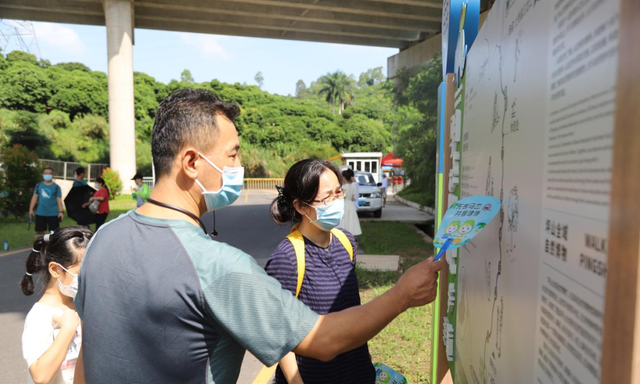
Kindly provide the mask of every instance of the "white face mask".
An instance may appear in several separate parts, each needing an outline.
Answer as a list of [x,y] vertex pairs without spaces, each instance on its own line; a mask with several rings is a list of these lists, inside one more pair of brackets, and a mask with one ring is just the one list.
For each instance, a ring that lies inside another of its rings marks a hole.
[[75,299],[78,289],[78,275],[72,273],[68,271],[68,270],[58,263],[55,263],[59,266],[65,271],[74,277],[73,278],[71,285],[63,285],[59,279],[58,280],[60,292],[64,295],[73,298],[71,299]]

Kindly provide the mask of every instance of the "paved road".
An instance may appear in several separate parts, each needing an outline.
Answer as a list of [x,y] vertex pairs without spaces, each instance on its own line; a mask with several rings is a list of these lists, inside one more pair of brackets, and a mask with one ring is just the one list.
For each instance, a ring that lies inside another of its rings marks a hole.
[[[24,271],[24,262],[29,252],[25,250],[14,254],[0,254],[0,384],[20,384],[26,382],[26,367],[21,352],[21,336],[25,316],[38,297],[37,296],[27,297],[20,292],[18,285]],[[216,215],[216,228],[219,234],[217,240],[228,243],[241,249],[254,257],[261,266],[265,264],[272,252],[289,231],[289,227],[279,227],[273,222],[268,214],[269,204],[276,195],[271,192],[251,191],[243,194],[234,206],[218,211]],[[426,221],[431,217],[427,214],[398,204],[389,199],[383,213],[382,220]],[[247,354],[238,383],[243,384],[251,383],[262,366],[253,356]],[[212,225],[212,215],[208,214],[203,219],[209,229]],[[363,219],[368,216],[364,214]]]

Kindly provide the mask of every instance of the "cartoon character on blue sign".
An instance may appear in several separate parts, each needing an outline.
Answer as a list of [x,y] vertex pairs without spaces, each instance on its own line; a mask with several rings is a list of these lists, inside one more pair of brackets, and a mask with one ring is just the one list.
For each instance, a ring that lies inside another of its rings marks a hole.
[[441,237],[444,239],[452,237],[456,237],[455,235],[458,230],[460,226],[460,221],[455,221],[451,223],[445,228],[444,235]]
[[[475,225],[475,220],[469,220],[461,224],[463,225],[459,227],[458,232],[453,241],[453,243],[461,243],[462,241],[466,236],[466,235],[472,231]],[[462,244],[464,244],[470,240],[466,239]]]

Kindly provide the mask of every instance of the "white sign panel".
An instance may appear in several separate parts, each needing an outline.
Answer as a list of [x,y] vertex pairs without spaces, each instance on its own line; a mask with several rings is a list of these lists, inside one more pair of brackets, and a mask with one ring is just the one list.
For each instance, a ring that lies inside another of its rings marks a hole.
[[605,279],[616,67],[619,5],[617,0],[508,0],[495,3],[467,58],[461,160],[461,197],[485,194],[501,199],[503,208],[501,215],[486,228],[484,233],[460,250],[458,261],[457,313],[455,334],[456,348],[454,380],[457,384],[518,383],[599,383],[599,378]]

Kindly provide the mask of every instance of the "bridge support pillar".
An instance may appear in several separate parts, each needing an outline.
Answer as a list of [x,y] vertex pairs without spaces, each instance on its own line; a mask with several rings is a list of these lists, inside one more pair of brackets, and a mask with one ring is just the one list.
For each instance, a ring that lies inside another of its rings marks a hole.
[[136,172],[134,94],[132,52],[133,40],[133,6],[131,0],[103,0],[107,34],[108,72],[108,99],[110,134],[110,165],[112,169],[118,171],[123,182],[123,193],[130,193],[132,184],[130,179]]

